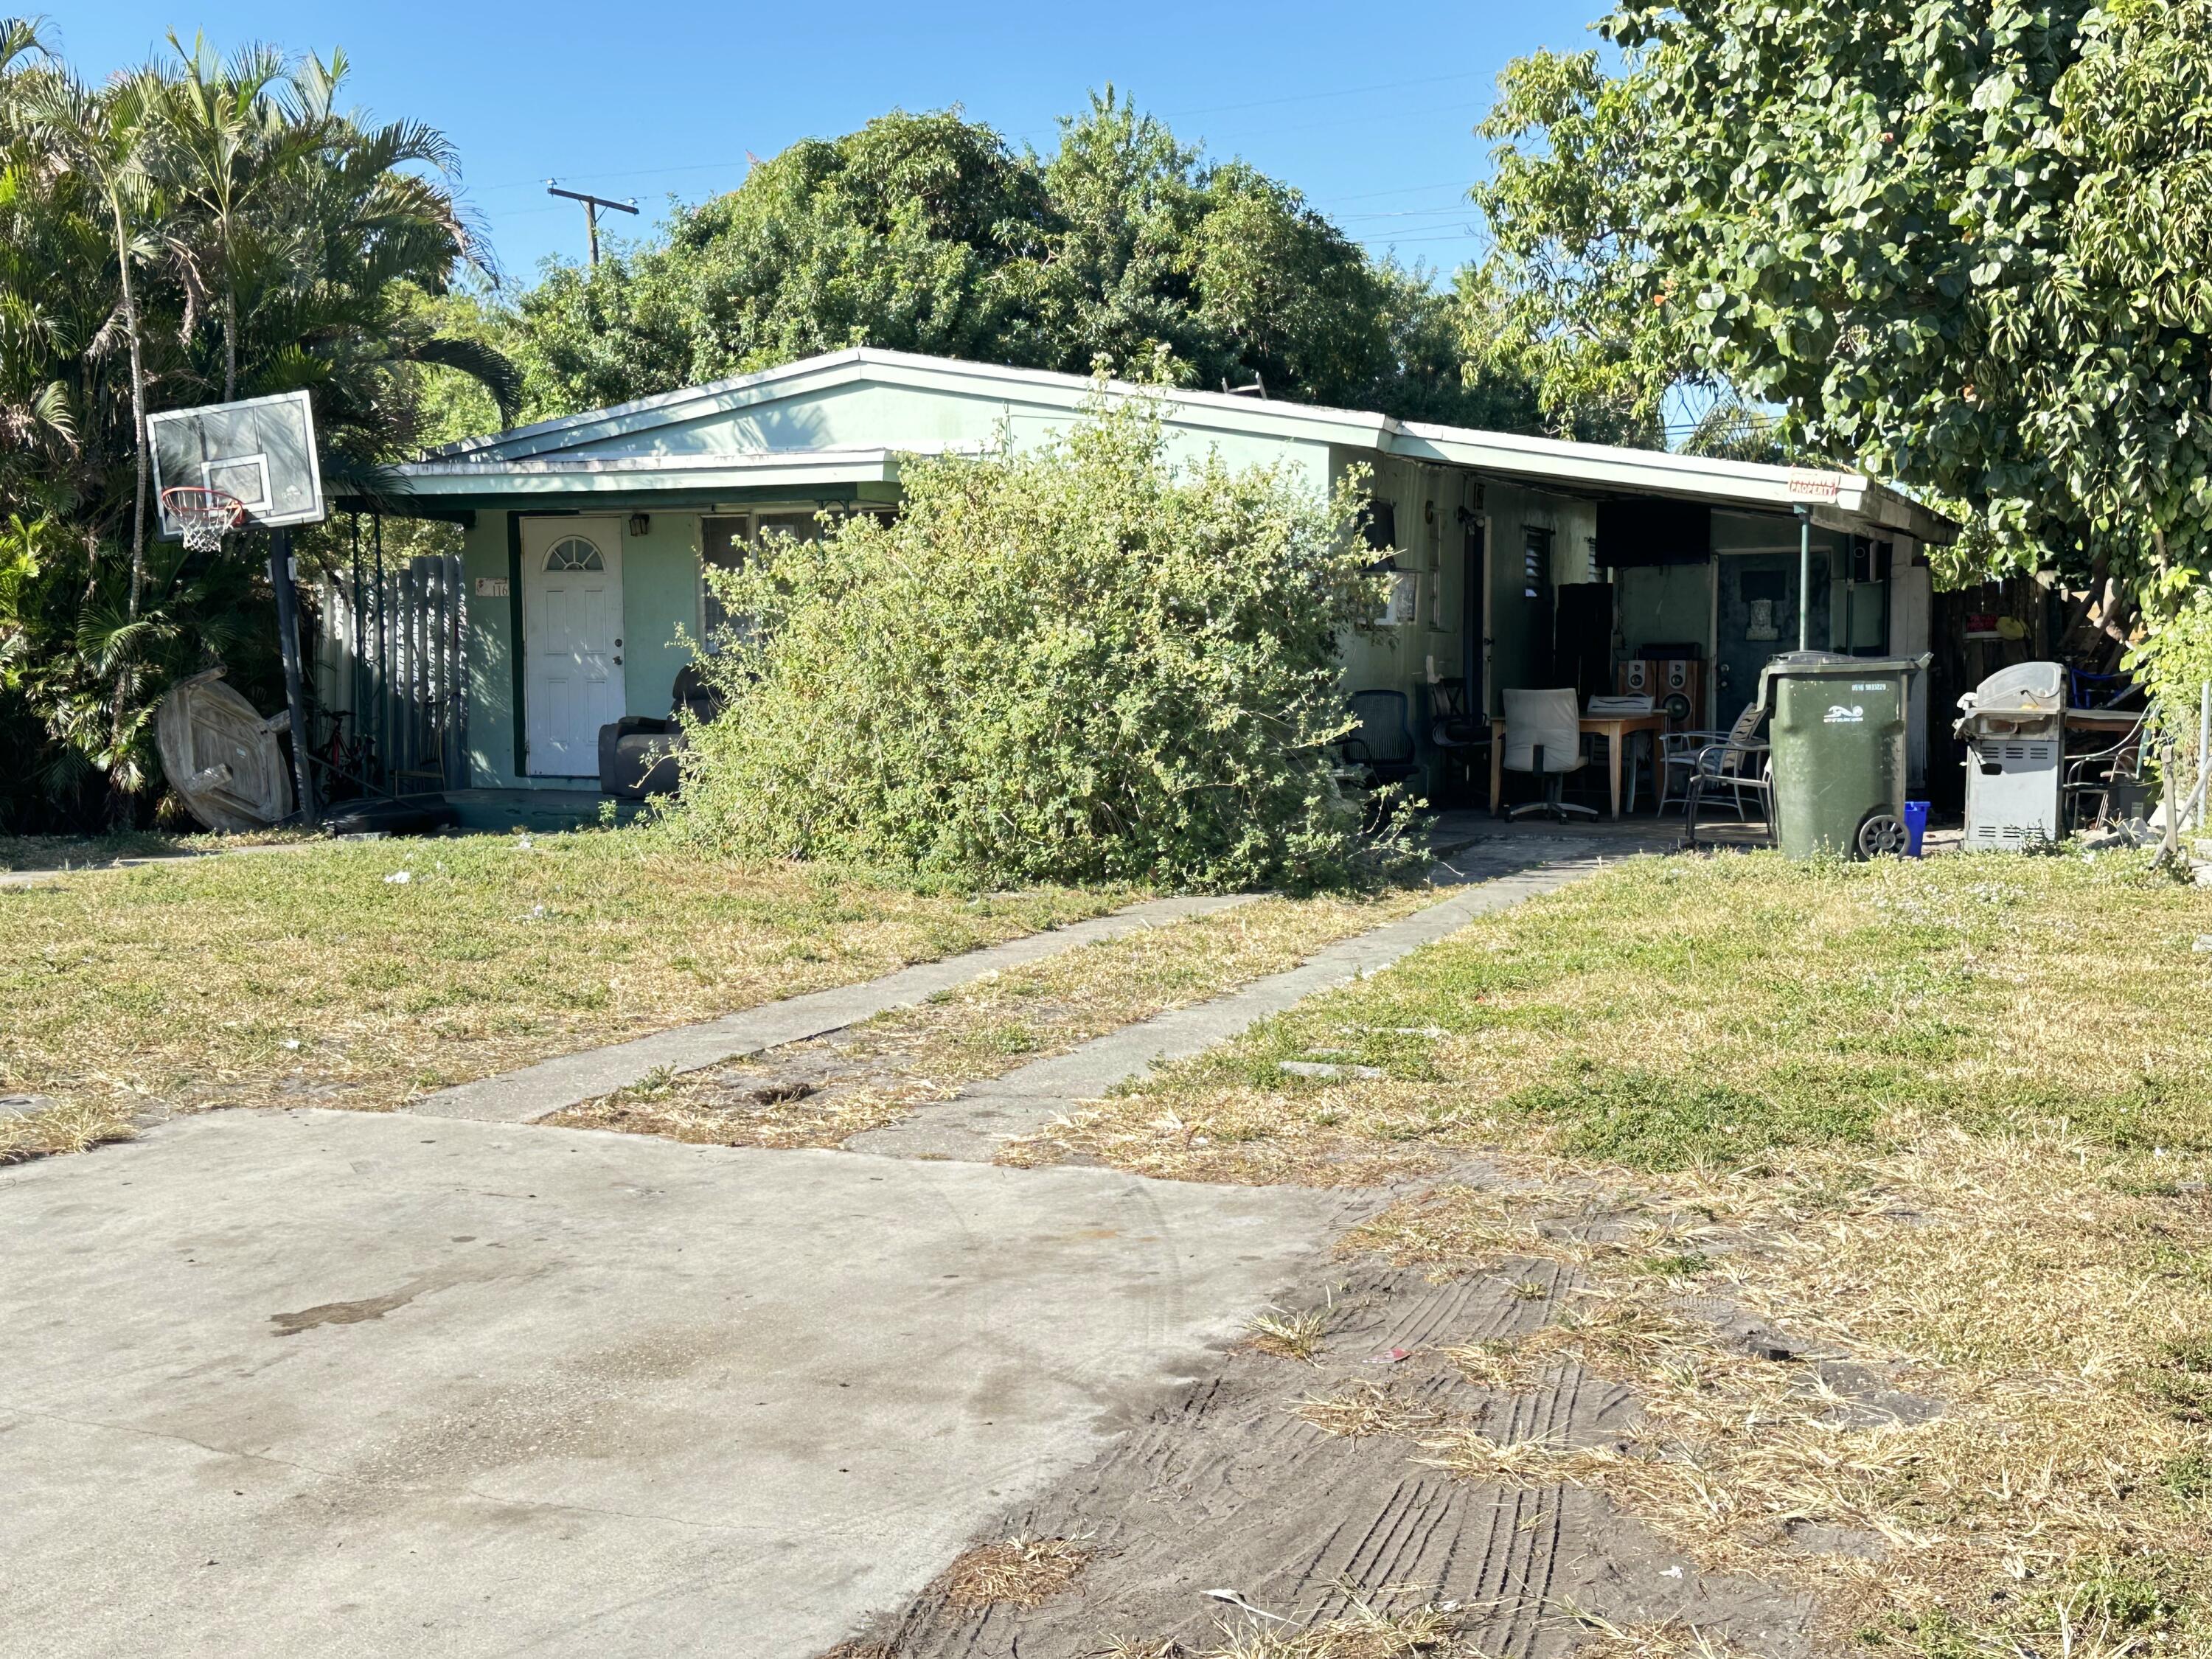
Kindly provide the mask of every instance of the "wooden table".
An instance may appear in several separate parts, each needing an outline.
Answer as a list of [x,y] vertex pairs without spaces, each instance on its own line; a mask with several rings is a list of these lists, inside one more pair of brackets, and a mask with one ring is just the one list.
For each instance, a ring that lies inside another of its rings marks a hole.
[[[1622,757],[1626,738],[1638,732],[1661,732],[1668,726],[1668,718],[1663,710],[1648,714],[1611,716],[1584,716],[1579,722],[1583,736],[1602,736],[1607,739],[1608,753],[1610,817],[1620,818]],[[1506,726],[1501,716],[1492,720],[1490,790],[1493,817],[1504,814],[1502,799],[1503,757],[1506,744]],[[1654,787],[1658,787],[1658,769],[1655,755]]]

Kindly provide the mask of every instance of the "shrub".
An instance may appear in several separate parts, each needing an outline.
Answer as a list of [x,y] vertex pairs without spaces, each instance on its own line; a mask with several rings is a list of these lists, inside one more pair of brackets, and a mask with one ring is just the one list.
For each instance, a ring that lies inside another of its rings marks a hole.
[[1185,888],[1334,885],[1356,879],[1394,844],[1403,803],[1385,804],[1382,836],[1363,842],[1361,803],[1339,787],[1326,746],[1350,725],[1337,682],[1336,636],[1371,617],[1380,600],[1352,513],[1358,478],[1322,500],[1284,471],[1170,466],[1158,395],[1109,400],[1102,391],[1068,434],[1036,449],[906,461],[906,507],[894,522],[856,515],[826,526],[820,542],[776,541],[739,572],[714,577],[733,626],[703,665],[726,711],[695,732],[672,828],[745,855],[832,859],[981,884],[1036,881],[1127,882]]
[[2126,666],[2146,688],[2158,709],[2161,733],[2173,741],[2186,777],[2193,781],[2202,686],[2212,678],[2212,592],[2200,592],[2158,622],[2148,636],[2131,651]]

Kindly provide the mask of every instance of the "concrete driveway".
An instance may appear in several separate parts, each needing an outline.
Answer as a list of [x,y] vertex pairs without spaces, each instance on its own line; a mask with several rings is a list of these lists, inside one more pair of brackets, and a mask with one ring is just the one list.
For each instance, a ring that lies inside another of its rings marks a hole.
[[1341,1224],[1341,1200],[1309,1192],[1152,1183],[1113,1173],[696,1147],[646,1139],[403,1116],[305,1111],[180,1119],[135,1144],[0,1172],[0,1651],[17,1656],[808,1656],[921,1588],[991,1516],[1085,1459],[1291,1279]]

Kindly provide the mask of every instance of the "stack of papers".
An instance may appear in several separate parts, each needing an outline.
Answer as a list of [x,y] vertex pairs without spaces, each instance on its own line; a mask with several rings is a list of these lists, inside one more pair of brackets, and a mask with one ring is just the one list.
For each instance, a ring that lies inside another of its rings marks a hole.
[[1607,718],[1650,714],[1655,710],[1654,698],[1649,695],[1622,695],[1617,696],[1592,696],[1589,701],[1586,713],[1590,718]]

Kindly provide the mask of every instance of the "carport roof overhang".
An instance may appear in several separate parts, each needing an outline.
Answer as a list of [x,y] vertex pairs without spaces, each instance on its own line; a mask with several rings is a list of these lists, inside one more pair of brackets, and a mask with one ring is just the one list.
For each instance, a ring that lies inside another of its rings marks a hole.
[[1679,453],[1595,445],[1413,422],[1396,423],[1377,447],[1399,458],[1466,467],[1479,473],[1560,493],[1595,498],[1660,495],[1749,512],[1790,512],[1805,506],[1821,526],[1863,534],[1890,532],[1937,544],[1949,544],[1959,532],[1953,521],[1862,473],[1822,469],[1801,469]]

